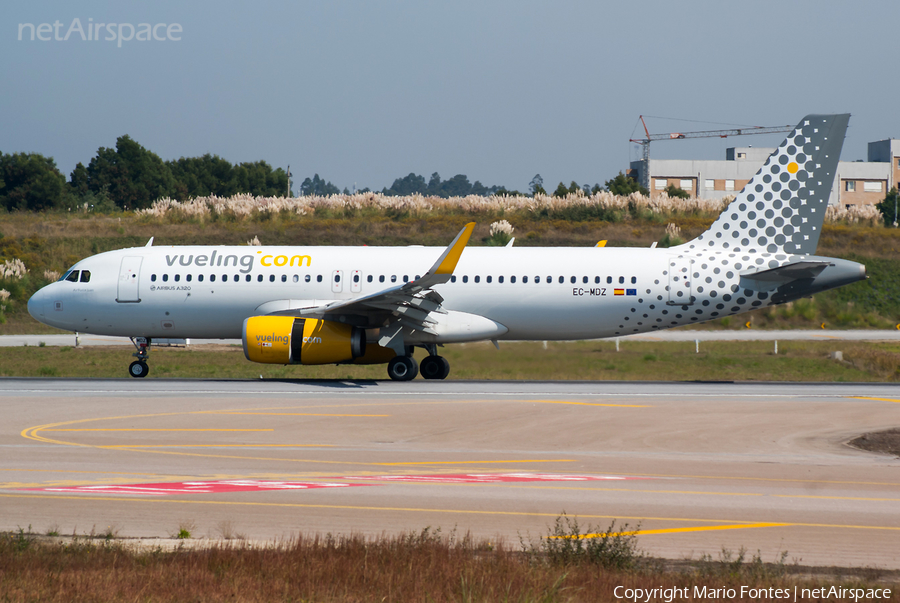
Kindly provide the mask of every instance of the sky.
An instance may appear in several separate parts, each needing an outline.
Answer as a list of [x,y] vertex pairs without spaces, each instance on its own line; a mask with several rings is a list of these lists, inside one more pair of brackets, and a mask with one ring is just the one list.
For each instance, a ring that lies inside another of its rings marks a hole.
[[[4,2],[0,12],[0,152],[35,152],[52,157],[67,178],[79,161],[86,165],[101,147],[112,147],[124,133],[167,160],[213,153],[234,163],[263,160],[275,167],[290,167],[296,182],[315,173],[341,187],[382,189],[409,172],[446,179],[461,173],[484,184],[524,190],[538,172],[548,189],[560,182],[604,183],[640,156],[630,139],[642,136],[638,115],[647,115],[651,133],[725,128],[730,124],[770,126],[796,124],[806,113],[852,113],[842,160],[866,159],[866,142],[900,136],[900,75],[897,68],[897,27],[900,22],[900,3],[895,0],[688,1],[634,0],[629,2],[498,0],[440,2],[356,0],[111,2],[50,0],[39,2]],[[729,146],[777,146],[783,135],[653,142],[652,158],[722,159]],[[75,19],[85,33],[102,23],[99,40],[82,40]],[[157,39],[137,40],[143,23],[150,23]]]

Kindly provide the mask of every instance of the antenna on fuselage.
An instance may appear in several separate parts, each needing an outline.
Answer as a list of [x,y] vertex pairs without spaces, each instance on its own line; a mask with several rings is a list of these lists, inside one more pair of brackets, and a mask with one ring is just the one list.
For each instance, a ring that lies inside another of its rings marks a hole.
[[147,247],[151,247],[154,239],[154,237],[151,237],[148,242],[145,246]]

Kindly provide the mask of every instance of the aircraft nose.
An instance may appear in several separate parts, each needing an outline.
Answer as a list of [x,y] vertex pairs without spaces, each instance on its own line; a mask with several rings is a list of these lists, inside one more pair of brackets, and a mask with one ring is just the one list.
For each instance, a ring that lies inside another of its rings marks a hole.
[[27,303],[27,308],[30,315],[37,320],[40,321],[44,318],[46,301],[47,296],[46,292],[46,288],[42,288],[30,297]]

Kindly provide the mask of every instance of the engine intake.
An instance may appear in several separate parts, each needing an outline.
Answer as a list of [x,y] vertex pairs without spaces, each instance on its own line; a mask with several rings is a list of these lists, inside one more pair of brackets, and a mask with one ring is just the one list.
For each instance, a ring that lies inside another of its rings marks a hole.
[[365,356],[366,350],[365,330],[356,327],[319,319],[308,319],[285,316],[255,316],[244,320],[242,339],[244,353],[247,359],[256,363],[314,365],[347,362]]

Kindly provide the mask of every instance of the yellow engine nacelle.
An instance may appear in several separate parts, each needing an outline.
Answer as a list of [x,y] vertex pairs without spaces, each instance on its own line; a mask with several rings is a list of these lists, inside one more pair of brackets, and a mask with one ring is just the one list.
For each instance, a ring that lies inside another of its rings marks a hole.
[[255,316],[244,320],[242,341],[246,359],[257,363],[314,365],[319,364],[332,364],[351,361],[366,355],[366,337],[363,329],[330,321],[282,316]]

